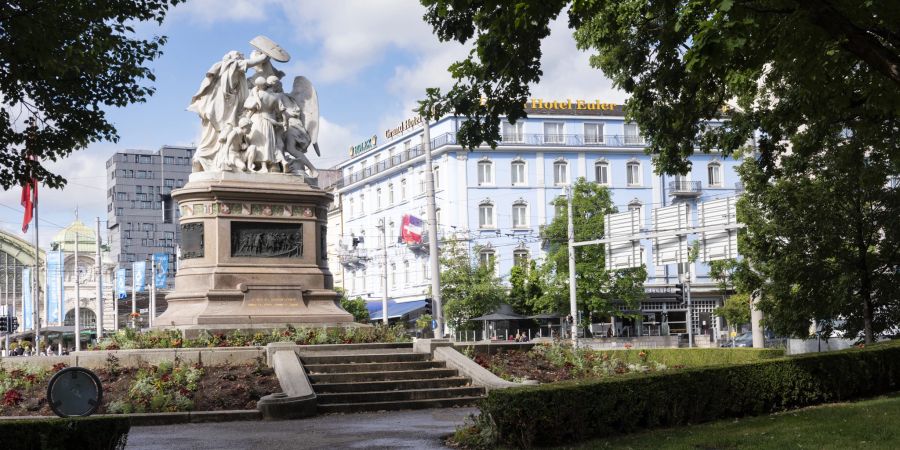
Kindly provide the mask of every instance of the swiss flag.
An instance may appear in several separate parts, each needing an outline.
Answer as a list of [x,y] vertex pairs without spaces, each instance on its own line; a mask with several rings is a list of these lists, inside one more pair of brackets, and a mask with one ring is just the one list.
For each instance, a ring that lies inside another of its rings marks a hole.
[[33,218],[34,206],[37,201],[38,196],[37,181],[34,177],[30,181],[25,183],[22,188],[21,205],[25,210],[23,218],[22,231],[23,233],[27,233],[29,225]]

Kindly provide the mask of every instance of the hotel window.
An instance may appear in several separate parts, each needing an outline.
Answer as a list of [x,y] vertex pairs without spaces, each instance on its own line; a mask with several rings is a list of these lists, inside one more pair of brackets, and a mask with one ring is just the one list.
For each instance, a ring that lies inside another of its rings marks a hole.
[[604,143],[604,125],[601,123],[584,123],[584,138],[586,144],[600,144]]
[[407,192],[406,191],[407,183],[406,179],[402,179],[400,183],[400,201],[405,201],[406,199]]
[[496,255],[495,251],[492,249],[484,249],[479,252],[479,262],[482,267],[494,268],[495,265]]
[[379,188],[376,191],[376,209],[381,209],[382,207],[382,190],[383,189]]
[[441,223],[441,210],[440,208],[436,208],[435,213],[435,221],[438,226],[439,227]]
[[629,162],[626,166],[627,182],[628,186],[638,186],[641,184],[640,173],[640,163],[635,161]]
[[716,162],[711,162],[708,166],[708,185],[711,186],[717,186],[717,187],[722,185],[721,168],[720,164]]
[[514,186],[521,186],[527,184],[526,175],[526,162],[519,160],[511,162],[511,184]]
[[485,202],[479,205],[479,228],[495,228],[494,215],[494,207],[492,203],[488,202]]
[[643,144],[645,143],[644,139],[641,135],[638,125],[634,123],[625,123],[624,126],[624,134],[625,144]]
[[418,194],[420,195],[424,195],[426,191],[426,179],[424,171],[420,171],[417,176],[418,180]]
[[403,145],[404,147],[404,151],[407,159],[411,158],[411,156],[409,153],[409,151],[411,147],[411,141],[407,140],[409,141],[405,141]]
[[365,196],[364,194],[360,194],[359,201],[359,216],[364,216],[365,214]]
[[493,165],[491,161],[479,161],[477,166],[478,170],[478,185],[493,185]]
[[387,190],[388,188],[388,203],[389,205],[393,205],[395,201],[394,196],[394,188],[393,184],[389,184]]
[[508,143],[524,143],[523,122],[520,121],[514,124],[508,123],[510,122],[503,121],[502,137],[502,141]]
[[391,263],[390,267],[391,271],[391,282],[390,280],[391,287],[397,287],[397,274],[396,265],[395,263]]
[[411,281],[411,277],[409,272],[410,266],[409,262],[404,260],[403,265],[404,281],[404,285],[409,285]]
[[520,200],[513,204],[512,209],[512,216],[513,228],[528,228],[528,209],[527,205],[524,201]]
[[628,204],[628,211],[638,211],[638,220],[639,225],[643,224],[643,220],[642,205],[641,201],[635,198]]
[[568,183],[568,166],[567,162],[563,161],[558,161],[554,163],[554,185],[564,185]]
[[354,200],[352,197],[348,199],[348,205],[349,217],[353,218],[355,215]]
[[595,183],[602,185],[609,185],[609,163],[605,161],[599,161],[595,163]]
[[170,165],[174,165],[175,163],[175,158],[172,156],[164,156],[164,164]]
[[395,152],[395,147],[391,147],[388,151],[388,167],[392,167],[393,166],[397,164],[394,162],[395,158],[394,156]]
[[559,122],[544,122],[544,143],[552,143],[561,144],[564,142],[563,127],[563,123]]
[[529,258],[529,254],[527,249],[516,249],[513,254],[514,265],[519,267],[526,268],[528,267]]
[[436,167],[433,167],[433,181],[435,191],[440,189],[440,171],[438,166],[434,166]]

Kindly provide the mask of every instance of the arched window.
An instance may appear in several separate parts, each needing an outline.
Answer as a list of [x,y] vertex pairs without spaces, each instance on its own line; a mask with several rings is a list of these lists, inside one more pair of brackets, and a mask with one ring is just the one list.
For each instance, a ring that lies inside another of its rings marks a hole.
[[393,184],[389,184],[387,190],[388,188],[388,203],[389,205],[393,205],[395,201],[394,194],[394,186]]
[[641,186],[641,166],[640,162],[636,161],[629,161],[626,166],[627,182],[628,186]]
[[359,209],[359,215],[361,216],[365,215],[365,194],[361,193],[359,199],[359,205],[358,211]]
[[722,186],[721,165],[715,161],[708,164],[708,186]]
[[488,160],[482,160],[477,163],[478,173],[478,185],[494,185],[493,168],[493,163]]
[[526,165],[525,161],[521,160],[514,160],[511,164],[511,184],[514,186],[522,186],[527,184],[526,175]]
[[602,160],[595,163],[595,183],[602,185],[610,185],[609,170],[609,164],[606,160]]
[[564,185],[568,183],[568,165],[566,161],[556,161],[554,164],[554,185]]
[[376,189],[376,209],[381,209],[383,205],[382,202],[382,190],[383,189],[380,188]]
[[482,202],[479,206],[479,228],[495,228],[494,213],[494,207],[493,203],[485,201],[487,202]]
[[527,203],[522,200],[520,200],[513,203],[512,208],[512,216],[513,228],[528,228],[528,210]]
[[441,187],[440,178],[440,170],[439,166],[434,166],[433,169],[433,177],[434,189],[438,191]]
[[628,203],[628,211],[637,211],[639,224],[643,225],[643,204],[639,199],[635,198]]
[[400,201],[405,201],[407,196],[407,183],[406,179],[401,179],[400,186]]
[[397,268],[395,263],[391,263],[390,266],[391,279],[390,284],[391,288],[396,288],[397,286]]
[[350,197],[348,200],[348,209],[349,217],[355,217],[355,205],[354,198]]

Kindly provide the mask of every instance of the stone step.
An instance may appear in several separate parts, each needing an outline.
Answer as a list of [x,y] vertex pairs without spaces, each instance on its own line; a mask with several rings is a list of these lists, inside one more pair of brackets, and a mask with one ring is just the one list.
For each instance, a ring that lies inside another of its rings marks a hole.
[[427,379],[444,378],[457,376],[456,369],[438,368],[432,369],[416,370],[379,371],[361,372],[335,373],[314,373],[307,375],[313,384],[314,391],[317,383],[343,383],[376,381]]
[[411,362],[384,362],[362,363],[334,364],[306,364],[304,361],[304,366],[310,374],[331,373],[377,372],[403,371],[412,370],[423,370],[441,368],[445,367],[445,363],[436,361],[413,361]]
[[344,351],[366,350],[373,349],[405,349],[412,350],[412,345],[411,341],[406,343],[370,343],[348,344],[331,344],[309,345],[299,345],[297,351],[301,353],[308,352],[321,352]]
[[317,401],[319,405],[341,403],[371,403],[434,399],[462,397],[474,397],[484,395],[484,387],[463,386],[460,387],[381,391],[365,392],[317,393]]
[[317,410],[321,413],[351,413],[371,411],[385,411],[419,409],[472,406],[483,397],[477,396],[463,397],[400,401],[361,403],[319,404]]
[[309,350],[298,351],[298,355],[302,358],[312,357],[337,356],[349,358],[353,358],[357,355],[386,354],[410,354],[414,353],[413,348],[399,348],[393,349],[373,348],[371,349],[337,350],[330,350],[308,351]]
[[300,354],[303,365],[336,364],[367,363],[400,362],[427,361],[431,359],[431,355],[420,353],[390,352],[368,353],[344,352],[340,353],[322,355],[316,354]]
[[367,392],[378,391],[424,389],[459,387],[469,385],[470,379],[463,377],[449,377],[447,378],[401,380],[371,381],[336,383],[316,383],[313,388],[317,394],[328,393]]

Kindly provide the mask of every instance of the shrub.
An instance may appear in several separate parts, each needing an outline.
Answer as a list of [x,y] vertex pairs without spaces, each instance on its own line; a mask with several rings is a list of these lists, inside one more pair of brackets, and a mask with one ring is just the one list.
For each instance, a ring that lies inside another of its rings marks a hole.
[[63,419],[59,418],[36,420],[16,420],[0,421],[0,436],[4,436],[4,450],[35,449],[41,449],[60,450],[78,448],[91,449],[124,449],[127,441],[127,435],[130,429],[130,423],[128,418],[116,417],[90,417],[86,418],[71,418]]
[[[732,417],[763,414],[798,407],[875,395],[900,389],[900,341],[891,344],[824,354],[815,354],[728,366],[697,367],[678,372],[631,376],[588,381],[565,382],[492,391],[480,404],[483,419],[479,427],[490,427],[490,431],[477,433],[482,436],[494,436],[495,441],[523,447],[534,445],[565,443],[653,427],[682,425]],[[650,355],[660,350],[649,350]]]

